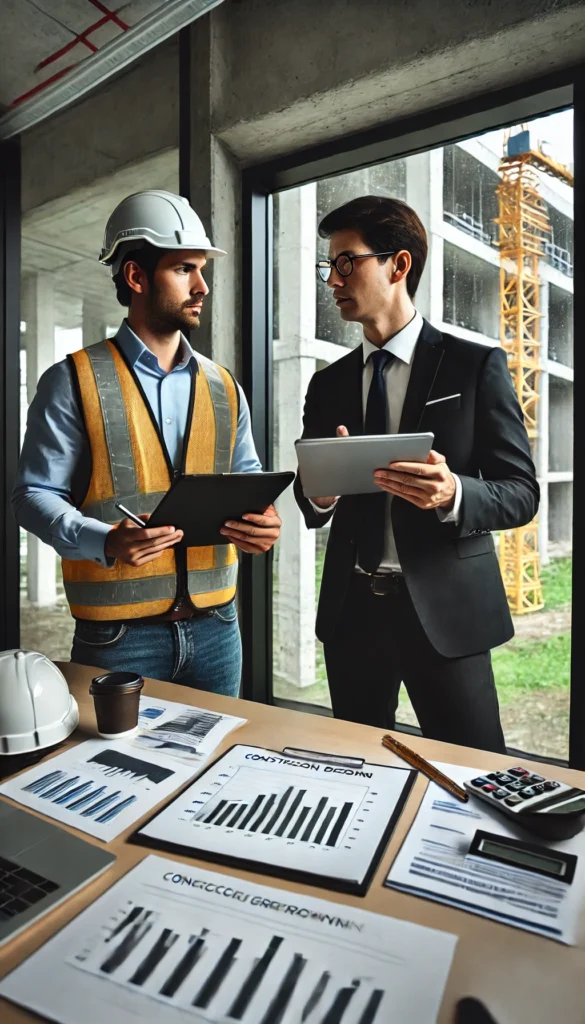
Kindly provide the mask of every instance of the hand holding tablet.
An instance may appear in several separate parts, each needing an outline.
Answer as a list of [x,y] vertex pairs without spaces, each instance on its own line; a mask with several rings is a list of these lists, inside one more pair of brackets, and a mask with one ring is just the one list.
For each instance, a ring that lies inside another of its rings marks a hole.
[[375,493],[381,491],[374,479],[376,469],[385,469],[393,462],[427,463],[434,437],[433,433],[361,436],[341,435],[338,427],[338,436],[334,438],[323,438],[297,441],[295,445],[299,464],[299,472],[304,494],[310,498],[330,496]]

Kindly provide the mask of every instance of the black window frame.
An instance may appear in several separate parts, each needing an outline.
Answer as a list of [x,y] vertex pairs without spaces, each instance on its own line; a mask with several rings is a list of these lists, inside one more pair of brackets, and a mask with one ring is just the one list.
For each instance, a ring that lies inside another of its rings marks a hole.
[[[581,66],[443,108],[387,123],[383,126],[246,168],[242,175],[243,269],[243,385],[251,406],[252,426],[260,457],[266,469],[273,469],[272,434],[273,423],[272,366],[272,196],[277,192],[386,161],[443,146],[493,130],[573,107],[575,181],[585,181],[585,67]],[[569,761],[533,755],[537,759],[585,770],[585,685],[579,680],[585,673],[585,631],[579,628],[578,586],[585,573],[585,538],[578,529],[577,509],[585,490],[585,353],[574,345],[574,439],[571,691],[570,698]],[[259,559],[245,559],[241,572],[244,656],[243,688],[246,698],[318,714],[331,714],[326,709],[304,703],[280,700],[272,694],[272,555]],[[585,262],[585,184],[576,189],[574,202],[575,280]],[[576,288],[574,298],[574,339],[580,337],[579,326],[585,323],[585,294]],[[405,726],[403,732],[418,732]]]
[[0,475],[0,650],[18,648],[20,636],[20,573],[19,530],[10,505],[10,497],[16,475],[20,445],[20,268],[21,224],[20,201],[21,177],[20,139],[16,137],[0,144],[0,449],[2,464]]

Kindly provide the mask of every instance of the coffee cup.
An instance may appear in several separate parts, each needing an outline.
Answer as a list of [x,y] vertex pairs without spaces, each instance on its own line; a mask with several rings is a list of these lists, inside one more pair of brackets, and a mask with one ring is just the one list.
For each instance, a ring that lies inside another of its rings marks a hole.
[[133,735],[138,731],[138,718],[140,693],[144,685],[143,676],[132,672],[118,671],[104,674],[94,678],[91,683],[89,692],[93,697],[99,735],[107,739],[119,739]]

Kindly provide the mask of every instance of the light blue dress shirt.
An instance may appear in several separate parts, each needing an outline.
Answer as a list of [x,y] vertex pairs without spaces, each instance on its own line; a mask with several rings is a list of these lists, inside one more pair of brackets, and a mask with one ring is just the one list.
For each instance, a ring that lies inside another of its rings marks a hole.
[[[90,452],[89,440],[81,417],[69,364],[66,359],[50,367],[39,380],[37,392],[28,412],[27,428],[20,459],[17,479],[11,498],[14,514],[20,526],[54,548],[59,555],[68,559],[91,560],[105,566],[114,564],[104,554],[105,538],[111,528],[108,524],[85,516],[71,504],[72,497],[89,482]],[[168,374],[162,370],[156,358],[124,320],[116,337],[121,349],[137,375],[161,431],[174,468],[178,469],[181,465],[191,386],[191,365],[197,370],[197,356],[185,338],[181,335],[180,361]],[[231,472],[259,472],[262,468],[258,458],[252,434],[249,409],[244,393],[238,384],[240,405]]]

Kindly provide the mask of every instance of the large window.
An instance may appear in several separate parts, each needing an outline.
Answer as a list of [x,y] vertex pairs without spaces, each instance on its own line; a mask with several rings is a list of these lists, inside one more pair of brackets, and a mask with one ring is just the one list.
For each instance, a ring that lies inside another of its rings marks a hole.
[[[122,197],[142,188],[163,188],[178,192],[178,155],[176,151],[167,151],[53,201],[29,210],[22,218],[20,391],[21,405],[21,440],[24,435],[28,408],[35,394],[39,378],[53,364],[63,359],[69,353],[115,334],[126,311],[118,303],[108,269],[97,262],[108,216]],[[20,530],[21,573],[20,578],[21,623],[21,646],[41,651],[51,658],[68,660],[70,654],[74,623],[64,596],[60,560],[53,549],[33,535]]]
[[[438,328],[485,347],[504,343],[510,353],[532,346],[538,362],[533,379],[537,402],[524,408],[543,498],[537,522],[507,537],[495,536],[516,632],[515,638],[492,654],[507,744],[546,755],[568,756],[571,587],[573,353],[572,111],[568,110],[441,147],[274,193],[273,423],[274,469],[295,469],[294,441],[301,434],[303,401],[312,374],[362,342],[360,325],[341,323],[328,288],[317,287],[313,262],[327,253],[327,243],[317,237],[318,222],[327,212],[359,194],[376,193],[402,198],[417,210],[429,234],[429,257],[416,300],[417,309]],[[277,698],[329,707],[329,696],[322,650],[314,635],[314,623],[328,530],[307,531],[290,492],[282,499],[283,533],[273,563],[273,694]],[[523,169],[533,189],[533,201],[545,214],[549,228],[541,233],[535,285],[539,317],[525,311],[521,338],[513,336],[504,316],[504,286],[522,268],[500,252],[502,199],[506,181],[502,158],[525,151],[534,154]],[[401,695],[400,720],[417,724],[405,693]]]

